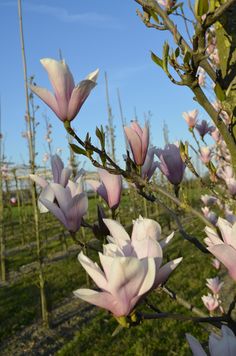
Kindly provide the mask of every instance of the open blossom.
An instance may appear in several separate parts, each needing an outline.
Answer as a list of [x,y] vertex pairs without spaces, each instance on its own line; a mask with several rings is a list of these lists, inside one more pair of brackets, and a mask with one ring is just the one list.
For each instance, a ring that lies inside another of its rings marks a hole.
[[[67,168],[64,168],[64,165],[60,157],[56,154],[52,156],[51,161],[52,170],[53,178],[53,182],[61,185],[64,187],[66,186],[70,177],[71,173],[71,169]],[[54,201],[55,197],[55,195],[53,189],[52,189],[50,184],[42,177],[34,174],[30,174],[29,177],[34,181],[41,186],[42,190],[39,196],[38,205],[40,212],[43,213],[48,212],[48,209],[42,204],[41,199],[42,198],[46,199],[52,202]]]
[[197,122],[198,111],[199,110],[195,109],[194,110],[186,112],[183,112],[182,114],[190,129],[194,128]]
[[99,168],[98,171],[99,176],[101,180],[101,183],[95,180],[88,180],[86,181],[93,189],[95,191],[106,201],[110,209],[116,209],[119,205],[121,196],[122,188],[122,177],[119,175],[110,174],[109,172],[104,169]]
[[[79,298],[108,310],[112,312],[115,317],[126,316],[130,314],[142,296],[159,285],[165,282],[170,274],[177,266],[183,258],[179,258],[168,263],[161,267],[163,255],[161,246],[158,241],[160,237],[161,231],[159,224],[152,220],[140,218],[134,222],[133,232],[131,239],[123,227],[116,221],[109,219],[103,219],[112,236],[108,237],[109,244],[105,245],[103,253],[98,253],[103,270],[81,252],[78,257],[80,262],[99,288],[100,292],[88,289],[78,289],[73,293]],[[164,245],[170,241],[171,237],[164,239]]]
[[87,98],[91,90],[95,87],[98,74],[98,70],[95,71],[89,74],[86,79],[85,79],[75,86],[74,80],[72,75],[65,61],[58,61],[49,58],[45,58],[40,61],[48,73],[50,82],[51,82],[54,92],[54,96],[51,92],[44,88],[39,87],[35,85],[31,85],[31,90],[43,100],[54,112],[60,120],[64,121],[68,120],[69,121],[73,120],[78,113],[84,102]]
[[206,134],[211,132],[213,128],[213,126],[209,126],[208,122],[206,120],[202,120],[201,123],[197,123],[195,126],[195,127],[199,133],[203,139]]
[[207,236],[204,240],[208,247],[207,248],[221,263],[225,265],[228,270],[228,272],[232,279],[236,281],[236,262],[235,264],[236,258],[236,222],[232,226],[226,219],[219,218],[217,224],[222,236],[222,240],[218,235],[217,232],[210,228],[211,227],[206,227],[205,230]]
[[201,199],[203,203],[207,206],[211,206],[215,204],[218,200],[216,197],[205,194],[206,195],[201,195]]
[[213,293],[214,295],[219,294],[220,291],[224,283],[225,282],[221,282],[218,276],[214,278],[211,278],[205,280],[207,281],[206,285]]
[[214,225],[216,224],[217,220],[218,219],[216,214],[214,212],[210,211],[210,210],[207,206],[203,208],[201,208],[201,209],[205,217]]
[[208,164],[210,162],[212,153],[211,149],[208,147],[203,146],[205,147],[200,147],[200,157],[201,161],[205,164]]
[[234,176],[234,172],[232,166],[228,165],[223,165],[225,166],[221,166],[217,171],[217,176],[224,180],[231,195],[235,195],[236,193],[236,180]]
[[[230,328],[225,325],[222,325],[221,330],[221,336],[218,335],[212,332],[210,335],[209,340],[209,348],[210,356],[232,356],[236,355],[236,338],[233,332]],[[190,334],[186,334],[186,337],[190,347],[193,353],[193,356],[207,356],[207,354],[204,350],[202,346],[197,339]]]
[[181,182],[183,178],[185,167],[185,165],[182,160],[180,155],[180,151],[178,146],[174,144],[167,144],[164,149],[157,149],[156,152],[157,155],[160,160],[160,162],[158,162],[158,167],[161,171],[173,185],[179,185]]
[[206,308],[211,312],[218,308],[219,306],[219,302],[217,298],[209,293],[208,294],[206,297],[205,295],[201,297],[202,300]]
[[83,216],[87,213],[88,207],[88,199],[86,193],[82,192],[83,188],[81,182],[79,183],[69,181],[65,189],[61,184],[51,183],[50,186],[56,198],[57,204],[50,201],[44,197],[39,198],[41,202],[65,227],[69,231],[74,233],[79,230],[82,220]]
[[141,172],[142,178],[149,180],[150,180],[155,171],[155,170],[158,166],[158,162],[156,162],[154,161],[154,157],[156,149],[157,148],[151,147],[147,152],[146,158],[144,164],[143,164]]
[[125,126],[124,129],[125,133],[131,149],[132,150],[133,158],[136,164],[141,166],[142,165],[143,165],[145,160],[149,144],[149,127],[146,123],[143,129],[140,126],[137,121],[132,121],[130,127]]

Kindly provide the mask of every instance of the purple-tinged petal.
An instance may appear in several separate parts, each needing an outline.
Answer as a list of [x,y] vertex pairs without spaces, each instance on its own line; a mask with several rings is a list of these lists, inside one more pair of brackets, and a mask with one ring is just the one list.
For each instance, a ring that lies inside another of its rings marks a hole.
[[80,228],[81,224],[82,217],[85,215],[88,209],[88,199],[86,193],[82,193],[79,195],[74,196],[69,203],[67,211],[65,213],[67,221],[68,226],[70,227],[69,230],[75,232]]
[[193,353],[193,356],[207,356],[207,355],[203,348],[197,339],[190,334],[187,333],[186,336],[188,342],[191,349]]
[[66,218],[64,214],[61,210],[56,204],[51,202],[46,199],[40,198],[40,202],[54,215],[67,229],[67,222]]
[[159,243],[162,249],[166,247],[167,244],[171,241],[174,236],[174,232],[173,231],[170,235],[165,238],[163,238],[163,239],[159,241]]
[[39,196],[38,205],[38,207],[40,211],[40,213],[44,213],[48,212],[48,209],[41,203],[41,199],[45,199],[51,202],[54,202],[55,196],[54,192],[51,187],[50,185],[47,185],[42,191]]
[[60,157],[56,154],[51,157],[51,164],[53,176],[54,183],[60,183],[60,179],[62,171],[64,167],[64,165]]
[[64,213],[65,215],[68,209],[68,206],[71,200],[71,195],[69,190],[63,187],[59,184],[55,183],[51,183],[50,185],[52,189],[53,190],[59,206]]
[[45,58],[40,61],[41,63],[47,71],[49,76],[49,79],[53,87],[55,96],[58,106],[60,113],[61,118],[63,121],[67,119],[69,101],[72,94],[73,89],[75,85],[74,82],[73,77],[67,65],[64,61],[57,61],[53,59]]
[[43,188],[45,188],[48,184],[48,183],[44,178],[34,174],[31,174],[29,175],[30,179],[31,179],[38,184]]
[[60,179],[59,184],[63,186],[63,187],[67,187],[66,186],[71,175],[72,171],[70,168],[63,168],[62,170]]
[[145,126],[143,129],[143,133],[141,138],[142,142],[142,165],[144,162],[146,157],[149,144],[149,127],[150,126],[146,125]]
[[89,80],[84,80],[80,82],[78,86],[77,86],[73,89],[69,103],[67,115],[67,120],[71,121],[72,120],[73,120],[78,113],[83,104],[89,95],[91,91],[96,85],[95,81]]
[[48,90],[44,88],[38,86],[32,85],[30,85],[30,88],[32,91],[34,93],[50,107],[59,118],[63,121],[63,115],[62,117],[56,100],[52,93]]
[[134,160],[137,165],[141,165],[143,164],[142,155],[142,143],[141,139],[137,133],[129,127],[124,127],[124,130],[126,134],[130,147],[131,148]]

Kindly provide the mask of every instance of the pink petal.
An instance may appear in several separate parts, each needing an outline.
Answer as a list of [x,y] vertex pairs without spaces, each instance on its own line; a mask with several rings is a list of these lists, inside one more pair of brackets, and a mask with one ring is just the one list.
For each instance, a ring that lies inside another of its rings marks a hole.
[[59,184],[55,183],[51,183],[50,185],[52,189],[53,190],[59,206],[64,213],[65,215],[68,210],[68,206],[71,201],[71,195],[69,190],[63,187]]
[[46,58],[41,60],[41,63],[48,72],[49,78],[54,90],[55,96],[57,102],[61,117],[62,121],[68,119],[67,112],[68,114],[68,106],[69,102],[74,86],[74,82],[73,77],[67,65],[64,61],[57,61],[53,59]]
[[55,196],[55,195],[50,185],[47,185],[42,191],[39,196],[38,205],[38,207],[40,211],[40,213],[44,213],[48,212],[48,209],[41,203],[41,199],[46,199],[51,202],[54,202]]
[[98,265],[91,260],[81,252],[80,252],[78,256],[78,259],[81,264],[86,271],[90,276],[99,288],[106,290],[107,288],[107,281],[104,274]]
[[62,172],[61,173],[59,184],[63,186],[64,187],[66,187],[67,184],[69,179],[72,172],[72,170],[68,168],[63,168]]
[[40,198],[40,202],[54,215],[67,229],[67,222],[65,216],[59,207],[55,204],[51,202],[46,199]]
[[48,183],[44,178],[34,174],[31,174],[29,175],[30,179],[31,179],[38,184],[43,188],[45,188],[48,184]]
[[60,157],[56,154],[51,157],[51,164],[53,176],[54,183],[59,183],[60,181],[61,176],[64,165]]
[[142,143],[141,139],[137,133],[135,131],[128,127],[124,127],[124,130],[126,134],[130,147],[132,151],[133,157],[134,160],[137,165],[142,165],[144,162],[142,156]]
[[162,249],[166,247],[167,244],[171,241],[174,236],[174,232],[173,231],[170,235],[160,241],[159,242],[160,245]]
[[106,189],[104,185],[99,182],[95,180],[86,180],[86,184],[87,182],[93,189],[95,191],[107,202],[108,205],[108,198]]
[[137,256],[140,259],[148,257],[151,257],[160,259],[161,263],[162,261],[163,254],[162,251],[160,244],[156,241],[149,237],[145,237],[147,238],[140,240],[136,240],[132,241],[132,245]]
[[110,232],[110,233],[114,239],[116,244],[121,248],[125,245],[125,244],[130,243],[130,238],[128,234],[125,230],[123,226],[117,221],[110,219],[103,219],[103,221],[107,227]]
[[229,245],[225,244],[219,244],[221,245],[216,245],[208,247],[208,249],[219,261],[223,263],[228,270],[229,273],[232,279],[236,281],[236,251],[234,248]]
[[130,125],[131,129],[133,130],[137,133],[140,138],[142,137],[143,133],[143,131],[137,121],[132,121]]
[[98,169],[98,172],[101,180],[106,190],[108,200],[108,204],[110,208],[115,208],[119,205],[120,201],[122,185],[122,177],[119,175],[115,175],[111,174],[105,170],[103,169]]
[[79,298],[87,302],[110,311],[111,312],[115,315],[118,316],[123,316],[120,313],[119,307],[115,301],[113,296],[106,292],[99,292],[88,289],[79,289],[75,291],[74,290],[74,295]]
[[146,124],[143,130],[143,134],[141,139],[142,141],[142,161],[144,162],[146,157],[149,144],[149,128]]
[[38,86],[32,85],[30,85],[30,89],[39,97],[53,110],[57,117],[61,119],[63,122],[64,118],[61,115],[57,102],[55,98],[50,91],[44,88]]
[[85,215],[88,209],[88,199],[86,194],[84,193],[79,194],[81,195],[77,195],[73,197],[69,203],[67,211],[65,213],[68,225],[70,226],[70,231],[74,231],[75,232],[80,228],[81,222],[82,217]]
[[217,222],[217,226],[218,226],[221,232],[223,240],[226,244],[231,244],[231,240],[232,226],[228,221],[224,219],[219,217]]
[[182,257],[169,262],[163,266],[161,267],[156,276],[154,284],[154,288],[155,288],[159,285],[165,283],[168,278],[170,274],[178,265],[182,260]]
[[186,337],[190,347],[193,353],[193,356],[207,356],[206,352],[204,350],[198,340],[190,334],[186,334]]
[[78,113],[83,104],[89,95],[91,91],[95,86],[96,84],[94,81],[90,80],[83,80],[83,81],[79,83],[79,85],[74,88],[69,102],[67,117],[67,120],[72,120]]
[[133,227],[133,229],[131,239],[132,241],[137,240],[142,240],[147,238],[148,237],[152,238],[153,240],[157,241],[160,239],[161,233],[161,226],[155,220],[143,218],[140,216],[139,218],[135,220]]

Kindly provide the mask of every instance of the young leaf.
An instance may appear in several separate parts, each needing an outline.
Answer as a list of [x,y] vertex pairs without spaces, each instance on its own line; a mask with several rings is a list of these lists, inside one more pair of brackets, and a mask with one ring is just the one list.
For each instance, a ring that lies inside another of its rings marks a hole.
[[151,53],[151,57],[154,62],[163,69],[163,62],[161,58],[157,56],[152,52]]
[[74,144],[70,144],[70,146],[74,153],[75,152],[77,154],[81,154],[86,156],[86,151],[78,146]]

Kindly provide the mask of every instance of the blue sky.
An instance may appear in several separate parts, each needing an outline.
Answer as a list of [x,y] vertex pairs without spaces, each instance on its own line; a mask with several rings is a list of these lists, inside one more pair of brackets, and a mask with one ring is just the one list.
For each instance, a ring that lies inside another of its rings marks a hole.
[[[153,144],[159,147],[163,146],[163,134],[162,129],[164,120],[170,128],[170,141],[190,138],[185,122],[182,117],[182,112],[190,110],[196,107],[196,103],[192,101],[192,93],[186,88],[174,86],[156,65],[150,60],[150,49],[157,53],[161,53],[163,40],[168,39],[168,34],[145,28],[136,14],[137,5],[134,0],[125,1],[115,0],[27,0],[22,2],[25,42],[28,70],[28,75],[35,75],[35,80],[39,86],[50,88],[47,74],[39,62],[41,58],[48,57],[59,59],[59,49],[60,49],[74,76],[76,83],[83,79],[86,75],[97,68],[101,69],[97,86],[90,95],[73,124],[79,134],[84,138],[88,130],[92,134],[96,126],[107,125],[107,112],[105,94],[104,71],[108,73],[110,99],[116,127],[116,139],[117,153],[120,160],[125,150],[117,96],[117,88],[119,88],[125,117],[128,122],[134,118],[134,107],[140,122],[144,123],[144,112],[152,111],[151,134]],[[0,89],[2,112],[2,123],[5,140],[5,152],[9,159],[18,163],[29,160],[25,141],[21,136],[21,132],[25,130],[24,115],[25,111],[24,87],[20,43],[18,17],[16,0],[0,0],[1,19],[0,24],[0,32],[5,35],[1,44]],[[68,157],[68,150],[63,125],[43,102],[37,99],[36,103],[41,106],[37,114],[37,139],[38,163],[42,165],[42,159],[46,146],[44,139],[45,131],[45,123],[42,114],[47,114],[53,126],[53,148],[62,147],[64,160]],[[206,114],[202,113],[200,117],[205,118]]]

